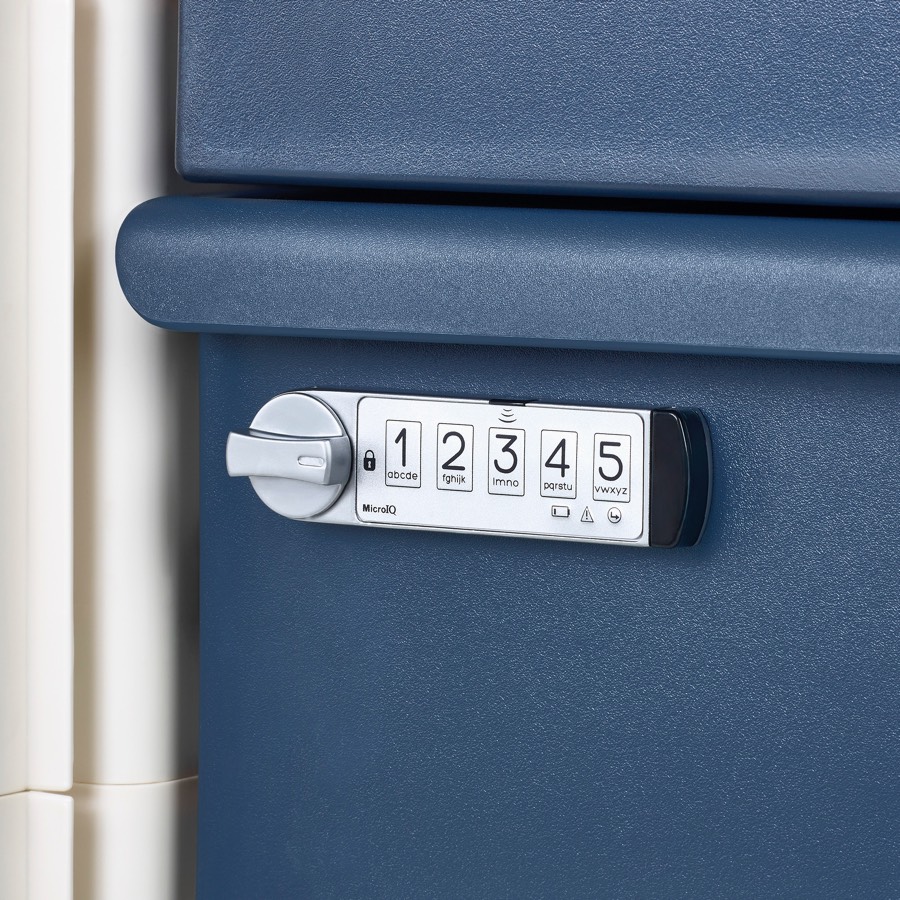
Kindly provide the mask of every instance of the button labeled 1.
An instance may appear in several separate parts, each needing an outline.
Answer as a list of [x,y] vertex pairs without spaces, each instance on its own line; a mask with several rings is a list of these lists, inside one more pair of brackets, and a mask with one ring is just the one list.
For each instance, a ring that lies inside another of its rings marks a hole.
[[474,426],[459,424],[439,424],[437,432],[437,488],[441,490],[462,491],[473,491],[473,460]]
[[595,500],[610,501],[627,504],[630,500],[631,450],[631,437],[627,435],[605,434],[595,434],[594,443],[593,495]]
[[489,428],[489,452],[488,491],[492,494],[519,496],[524,495],[525,431],[519,429]]
[[385,453],[385,485],[390,486],[417,488],[421,487],[421,422],[388,420],[386,424]]

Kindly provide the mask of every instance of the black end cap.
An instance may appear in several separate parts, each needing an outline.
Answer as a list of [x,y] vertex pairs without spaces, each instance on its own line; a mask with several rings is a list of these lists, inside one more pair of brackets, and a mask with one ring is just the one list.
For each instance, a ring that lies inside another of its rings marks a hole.
[[711,498],[712,466],[711,444],[707,423],[699,412],[691,410],[653,410],[651,416],[650,455],[650,546],[668,548],[694,545],[699,541],[706,523]]

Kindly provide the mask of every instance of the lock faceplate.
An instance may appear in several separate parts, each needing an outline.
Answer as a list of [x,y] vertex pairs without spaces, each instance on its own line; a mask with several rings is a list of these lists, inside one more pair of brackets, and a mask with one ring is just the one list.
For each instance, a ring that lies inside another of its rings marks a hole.
[[[275,511],[294,519],[313,518],[318,522],[518,536],[641,546],[673,547],[696,544],[706,523],[711,487],[711,454],[708,430],[701,415],[693,411],[624,409],[536,404],[497,404],[486,401],[323,391],[279,395],[259,411],[247,433],[229,435],[227,455],[230,475],[247,475],[262,500]],[[351,479],[351,456],[356,453],[355,477]]]

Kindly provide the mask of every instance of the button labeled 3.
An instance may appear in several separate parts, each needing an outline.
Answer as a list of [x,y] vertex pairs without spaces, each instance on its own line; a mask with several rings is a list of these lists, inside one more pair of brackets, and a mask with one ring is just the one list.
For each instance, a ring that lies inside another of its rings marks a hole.
[[525,462],[525,431],[520,429],[498,428],[489,428],[489,458],[488,487],[489,493],[502,495],[523,496],[525,492],[524,476]]

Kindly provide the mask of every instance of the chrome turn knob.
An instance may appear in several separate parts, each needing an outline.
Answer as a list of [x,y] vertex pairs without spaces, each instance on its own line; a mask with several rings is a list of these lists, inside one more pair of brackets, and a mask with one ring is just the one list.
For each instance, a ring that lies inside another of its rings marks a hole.
[[278,395],[259,410],[247,432],[230,432],[226,447],[226,463],[229,476],[248,476],[255,491],[267,506],[282,515],[296,519],[309,518],[327,510],[336,501],[350,477],[352,458],[351,442],[339,418],[325,403],[301,391]]

